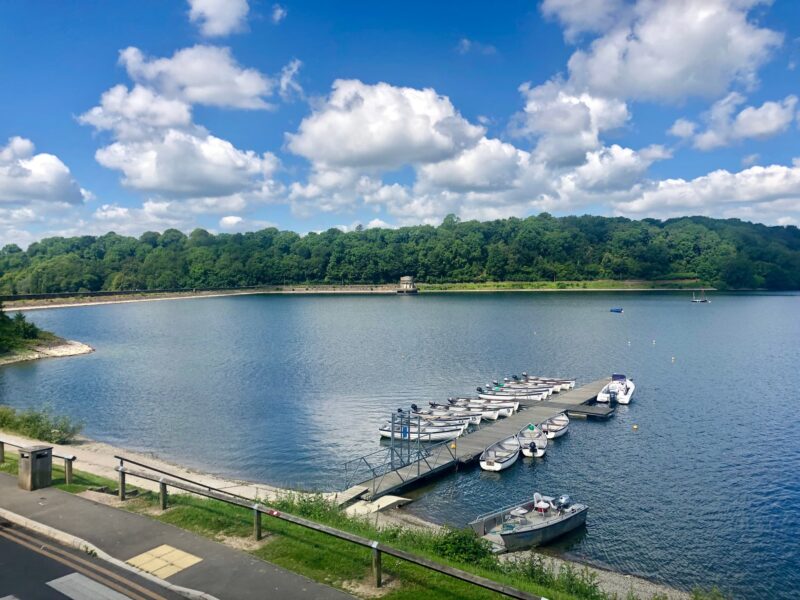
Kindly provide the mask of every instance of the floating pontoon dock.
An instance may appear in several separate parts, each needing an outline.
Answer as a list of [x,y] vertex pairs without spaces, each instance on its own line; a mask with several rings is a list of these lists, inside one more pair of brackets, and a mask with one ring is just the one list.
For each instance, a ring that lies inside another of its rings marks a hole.
[[441,446],[439,452],[363,482],[341,493],[373,500],[383,495],[395,493],[454,468],[459,464],[466,464],[476,460],[485,449],[495,443],[516,434],[529,423],[539,424],[556,415],[565,412],[572,417],[591,417],[608,418],[615,410],[607,405],[587,406],[611,379],[603,378],[576,389],[556,394],[548,401],[521,401],[519,411],[509,417],[503,418]]

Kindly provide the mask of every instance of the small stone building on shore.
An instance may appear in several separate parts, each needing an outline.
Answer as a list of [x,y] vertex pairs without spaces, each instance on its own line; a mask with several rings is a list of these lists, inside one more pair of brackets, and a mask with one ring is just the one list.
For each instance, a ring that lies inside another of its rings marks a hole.
[[413,276],[403,276],[400,280],[400,286],[396,293],[401,294],[414,294],[418,293],[418,289],[415,284]]

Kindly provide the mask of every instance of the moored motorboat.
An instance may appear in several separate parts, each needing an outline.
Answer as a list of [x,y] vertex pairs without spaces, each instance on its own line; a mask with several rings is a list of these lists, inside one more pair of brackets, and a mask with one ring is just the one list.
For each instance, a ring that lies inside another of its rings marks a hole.
[[462,434],[466,426],[456,425],[439,426],[433,425],[423,425],[421,428],[395,425],[393,429],[391,423],[387,423],[378,429],[381,437],[399,439],[416,440],[428,442],[439,441],[445,441],[454,439]]
[[485,449],[481,455],[479,460],[481,469],[492,471],[501,471],[507,469],[517,461],[521,447],[520,443],[516,436],[511,436],[492,445]]
[[546,391],[539,391],[525,390],[521,389],[516,392],[511,390],[501,391],[499,389],[489,390],[479,387],[477,389],[479,398],[485,400],[498,400],[502,401],[511,399],[516,400],[525,400],[540,401],[545,399],[548,394]]
[[530,424],[518,432],[517,437],[520,443],[523,455],[527,457],[541,457],[545,455],[548,442],[546,433],[539,427]]
[[605,386],[597,396],[596,401],[602,403],[611,403],[616,402],[620,404],[629,404],[635,389],[635,383],[622,374],[612,374],[612,381]]
[[495,543],[499,542],[507,552],[516,551],[541,545],[559,537],[585,524],[589,506],[572,502],[569,496],[563,495],[557,499],[547,496],[543,496],[537,492],[530,501],[504,508],[498,511],[479,516],[469,524],[478,535]]
[[561,413],[543,422],[541,425],[542,430],[545,432],[548,439],[554,439],[562,436],[568,431],[569,423],[569,419],[565,413]]

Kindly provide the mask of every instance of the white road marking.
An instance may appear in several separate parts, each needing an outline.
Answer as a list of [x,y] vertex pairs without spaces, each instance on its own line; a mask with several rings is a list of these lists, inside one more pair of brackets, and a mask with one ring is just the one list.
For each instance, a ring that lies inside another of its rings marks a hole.
[[74,600],[129,600],[128,597],[97,582],[79,573],[73,573],[49,582],[46,584],[64,595]]

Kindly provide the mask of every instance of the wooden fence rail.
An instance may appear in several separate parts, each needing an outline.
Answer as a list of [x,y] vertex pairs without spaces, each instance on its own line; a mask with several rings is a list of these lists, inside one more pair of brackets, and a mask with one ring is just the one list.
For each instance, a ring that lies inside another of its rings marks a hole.
[[[134,477],[158,483],[161,510],[166,510],[168,502],[167,488],[171,487],[190,493],[250,509],[253,513],[253,535],[256,540],[261,539],[261,516],[266,515],[367,548],[372,550],[372,570],[376,587],[381,587],[382,581],[381,555],[385,554],[494,592],[513,598],[524,600],[544,600],[540,597],[489,579],[412,554],[376,541],[283,512],[241,496],[222,490],[210,487],[120,456],[114,455],[121,462],[116,469],[119,475],[119,498],[125,500],[125,489],[127,477]],[[129,468],[125,463],[137,466],[142,469]]]

